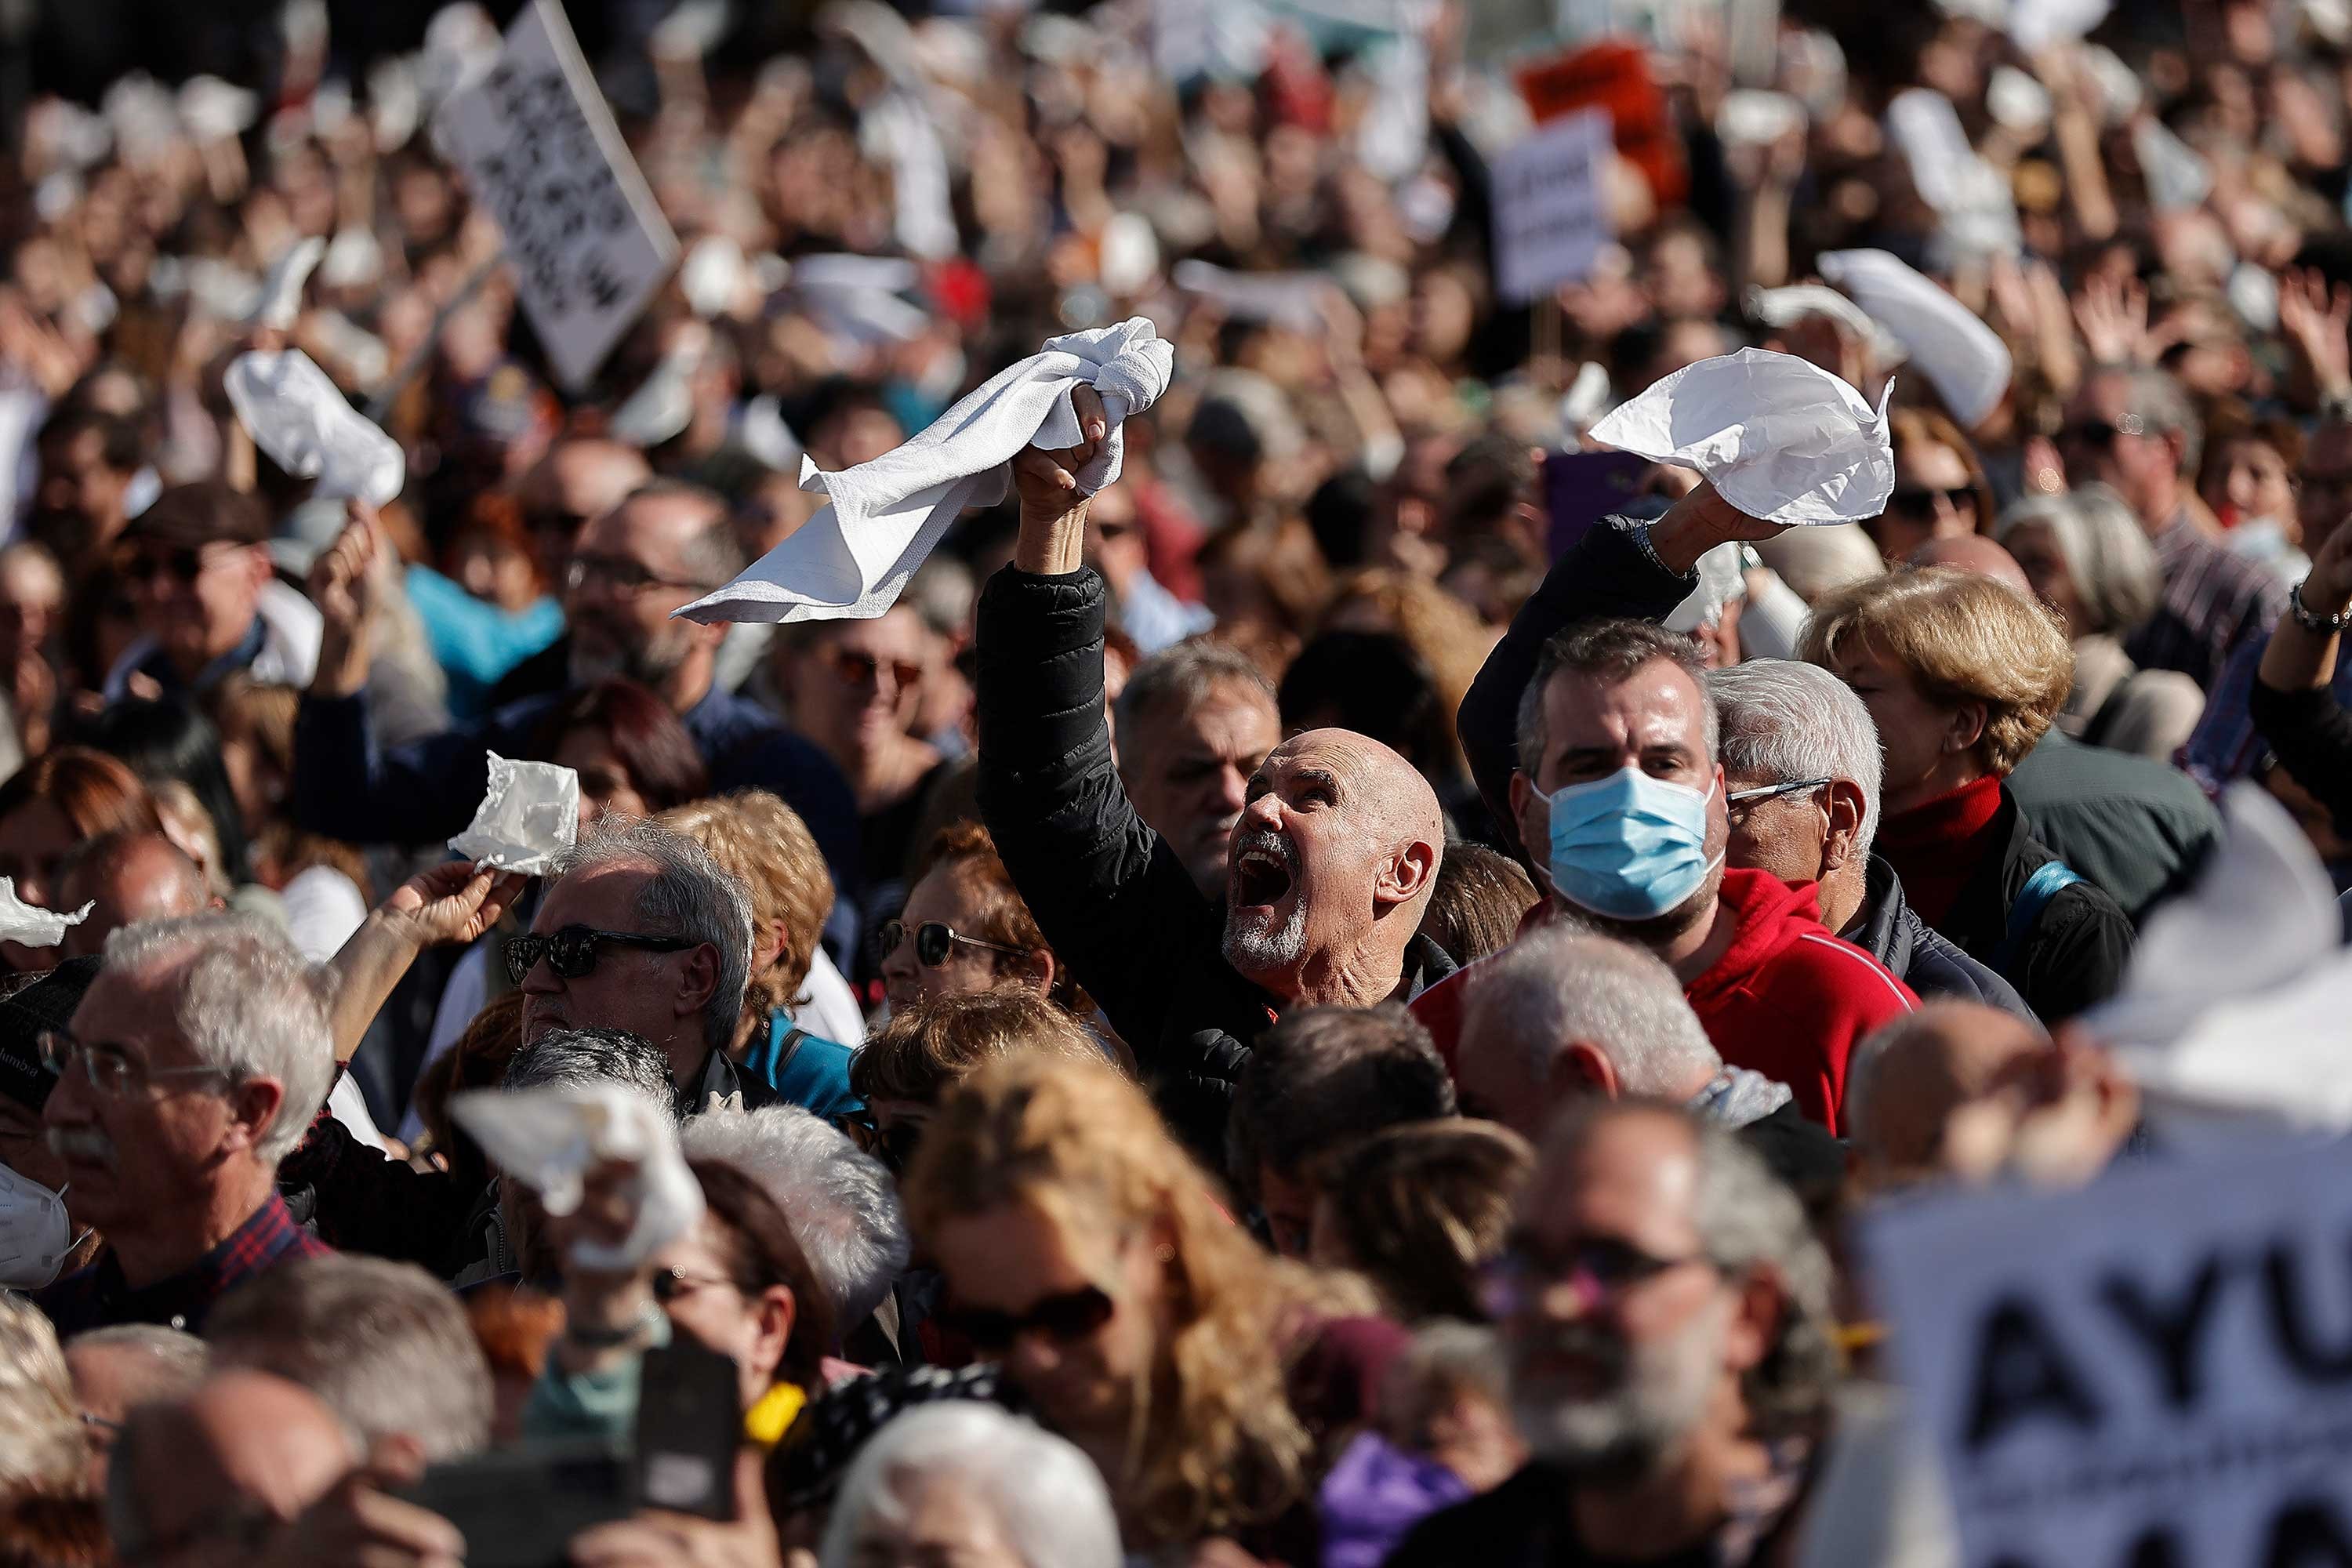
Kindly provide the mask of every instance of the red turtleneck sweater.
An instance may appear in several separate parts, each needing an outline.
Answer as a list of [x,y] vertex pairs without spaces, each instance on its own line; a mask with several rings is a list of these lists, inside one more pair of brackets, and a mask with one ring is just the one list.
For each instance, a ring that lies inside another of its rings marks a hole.
[[1880,826],[1875,847],[1895,869],[1911,907],[1930,925],[1939,925],[1987,855],[1998,851],[1992,828],[2002,801],[2000,779],[1988,775],[1906,812],[1887,817]]

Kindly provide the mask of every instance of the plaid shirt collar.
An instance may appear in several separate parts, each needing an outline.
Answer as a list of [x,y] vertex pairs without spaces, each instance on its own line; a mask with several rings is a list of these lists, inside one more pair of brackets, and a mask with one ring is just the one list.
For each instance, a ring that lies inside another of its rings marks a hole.
[[332,1250],[297,1226],[281,1197],[274,1190],[265,1203],[227,1237],[185,1270],[139,1289],[130,1289],[110,1247],[92,1265],[37,1294],[35,1299],[57,1325],[61,1337],[95,1327],[123,1323],[148,1323],[200,1332],[211,1307],[224,1296],[281,1262]]

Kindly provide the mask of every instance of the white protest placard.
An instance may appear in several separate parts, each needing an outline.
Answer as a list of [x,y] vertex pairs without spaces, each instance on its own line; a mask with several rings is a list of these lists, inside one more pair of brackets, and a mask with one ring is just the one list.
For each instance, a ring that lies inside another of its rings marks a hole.
[[1872,1288],[1889,1321],[1894,1355],[1926,1444],[1936,1455],[1959,1531],[1963,1568],[2271,1568],[2352,1562],[2352,1142],[2251,1142],[2222,1156],[2127,1165],[2084,1191],[2047,1194],[2019,1192],[1923,1199],[1868,1216],[1864,1234]]
[[1606,110],[1583,110],[1541,128],[1496,158],[1492,164],[1494,271],[1497,291],[1507,303],[1524,304],[1542,297],[1561,283],[1586,277],[1612,234],[1601,192],[1602,159],[1612,144],[1612,121]]
[[498,64],[477,81],[451,96],[436,119],[436,138],[443,153],[465,170],[475,195],[498,219],[522,302],[560,379],[571,389],[583,387],[669,273],[678,245],[633,160],[555,0],[531,0],[509,28]]

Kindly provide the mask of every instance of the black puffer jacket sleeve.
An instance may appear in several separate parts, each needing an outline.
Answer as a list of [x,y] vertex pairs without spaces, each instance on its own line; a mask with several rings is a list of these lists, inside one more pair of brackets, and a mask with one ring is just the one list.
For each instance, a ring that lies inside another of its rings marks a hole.
[[2134,943],[2134,929],[2119,905],[2097,885],[2083,880],[2054,894],[2021,945],[2009,977],[2039,1018],[2052,1027],[2113,996],[2120,989]]
[[2352,823],[2352,716],[2336,700],[2329,687],[2285,692],[2268,686],[2258,678],[2249,689],[2248,712],[2252,724],[2289,774],[2325,805],[2340,829]]
[[1596,525],[1552,566],[1542,584],[1514,617],[1511,626],[1485,661],[1457,713],[1457,730],[1480,794],[1502,828],[1506,845],[1519,841],[1509,801],[1509,779],[1517,763],[1516,737],[1518,705],[1545,645],[1560,632],[1583,621],[1611,617],[1661,620],[1697,586],[1696,575],[1678,576],[1665,568],[1647,545],[1647,522],[1616,516]]
[[1104,706],[1103,643],[1107,595],[1102,578],[1090,568],[1067,575],[1039,575],[1007,567],[989,581],[978,608],[978,795],[982,816],[1013,880],[1052,948],[1152,1075],[1195,1068],[1153,1059],[1162,1040],[1213,1031],[1252,1037],[1264,1026],[1263,1003],[1222,958],[1221,920],[1174,854],[1136,814],[1116,773]]

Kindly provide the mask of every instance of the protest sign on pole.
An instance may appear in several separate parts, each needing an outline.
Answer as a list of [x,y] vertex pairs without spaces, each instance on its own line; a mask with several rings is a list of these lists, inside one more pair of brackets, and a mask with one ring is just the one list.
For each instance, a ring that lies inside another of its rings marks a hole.
[[2352,1142],[2290,1147],[2250,1142],[2246,1151],[2123,1168],[2083,1191],[1934,1197],[1892,1205],[1866,1221],[1869,1277],[1921,1435],[1937,1458],[1967,1568],[2250,1568],[2352,1562]]
[[436,118],[436,139],[444,153],[465,170],[477,199],[488,206],[501,227],[519,296],[559,378],[572,390],[583,387],[667,277],[677,254],[677,242],[638,171],[555,0],[530,0],[509,28],[498,65],[448,100]]
[[1642,172],[1661,206],[1678,205],[1688,195],[1689,174],[1681,135],[1650,62],[1650,53],[1639,44],[1612,37],[1528,64],[1515,71],[1515,79],[1532,118],[1539,126],[1596,107],[1609,113],[1616,149]]
[[1528,303],[1546,295],[1560,283],[1586,277],[1610,235],[1608,216],[1601,196],[1601,160],[1612,135],[1607,113],[1591,110],[1542,128],[1492,161],[1494,272],[1498,295],[1510,303]]

